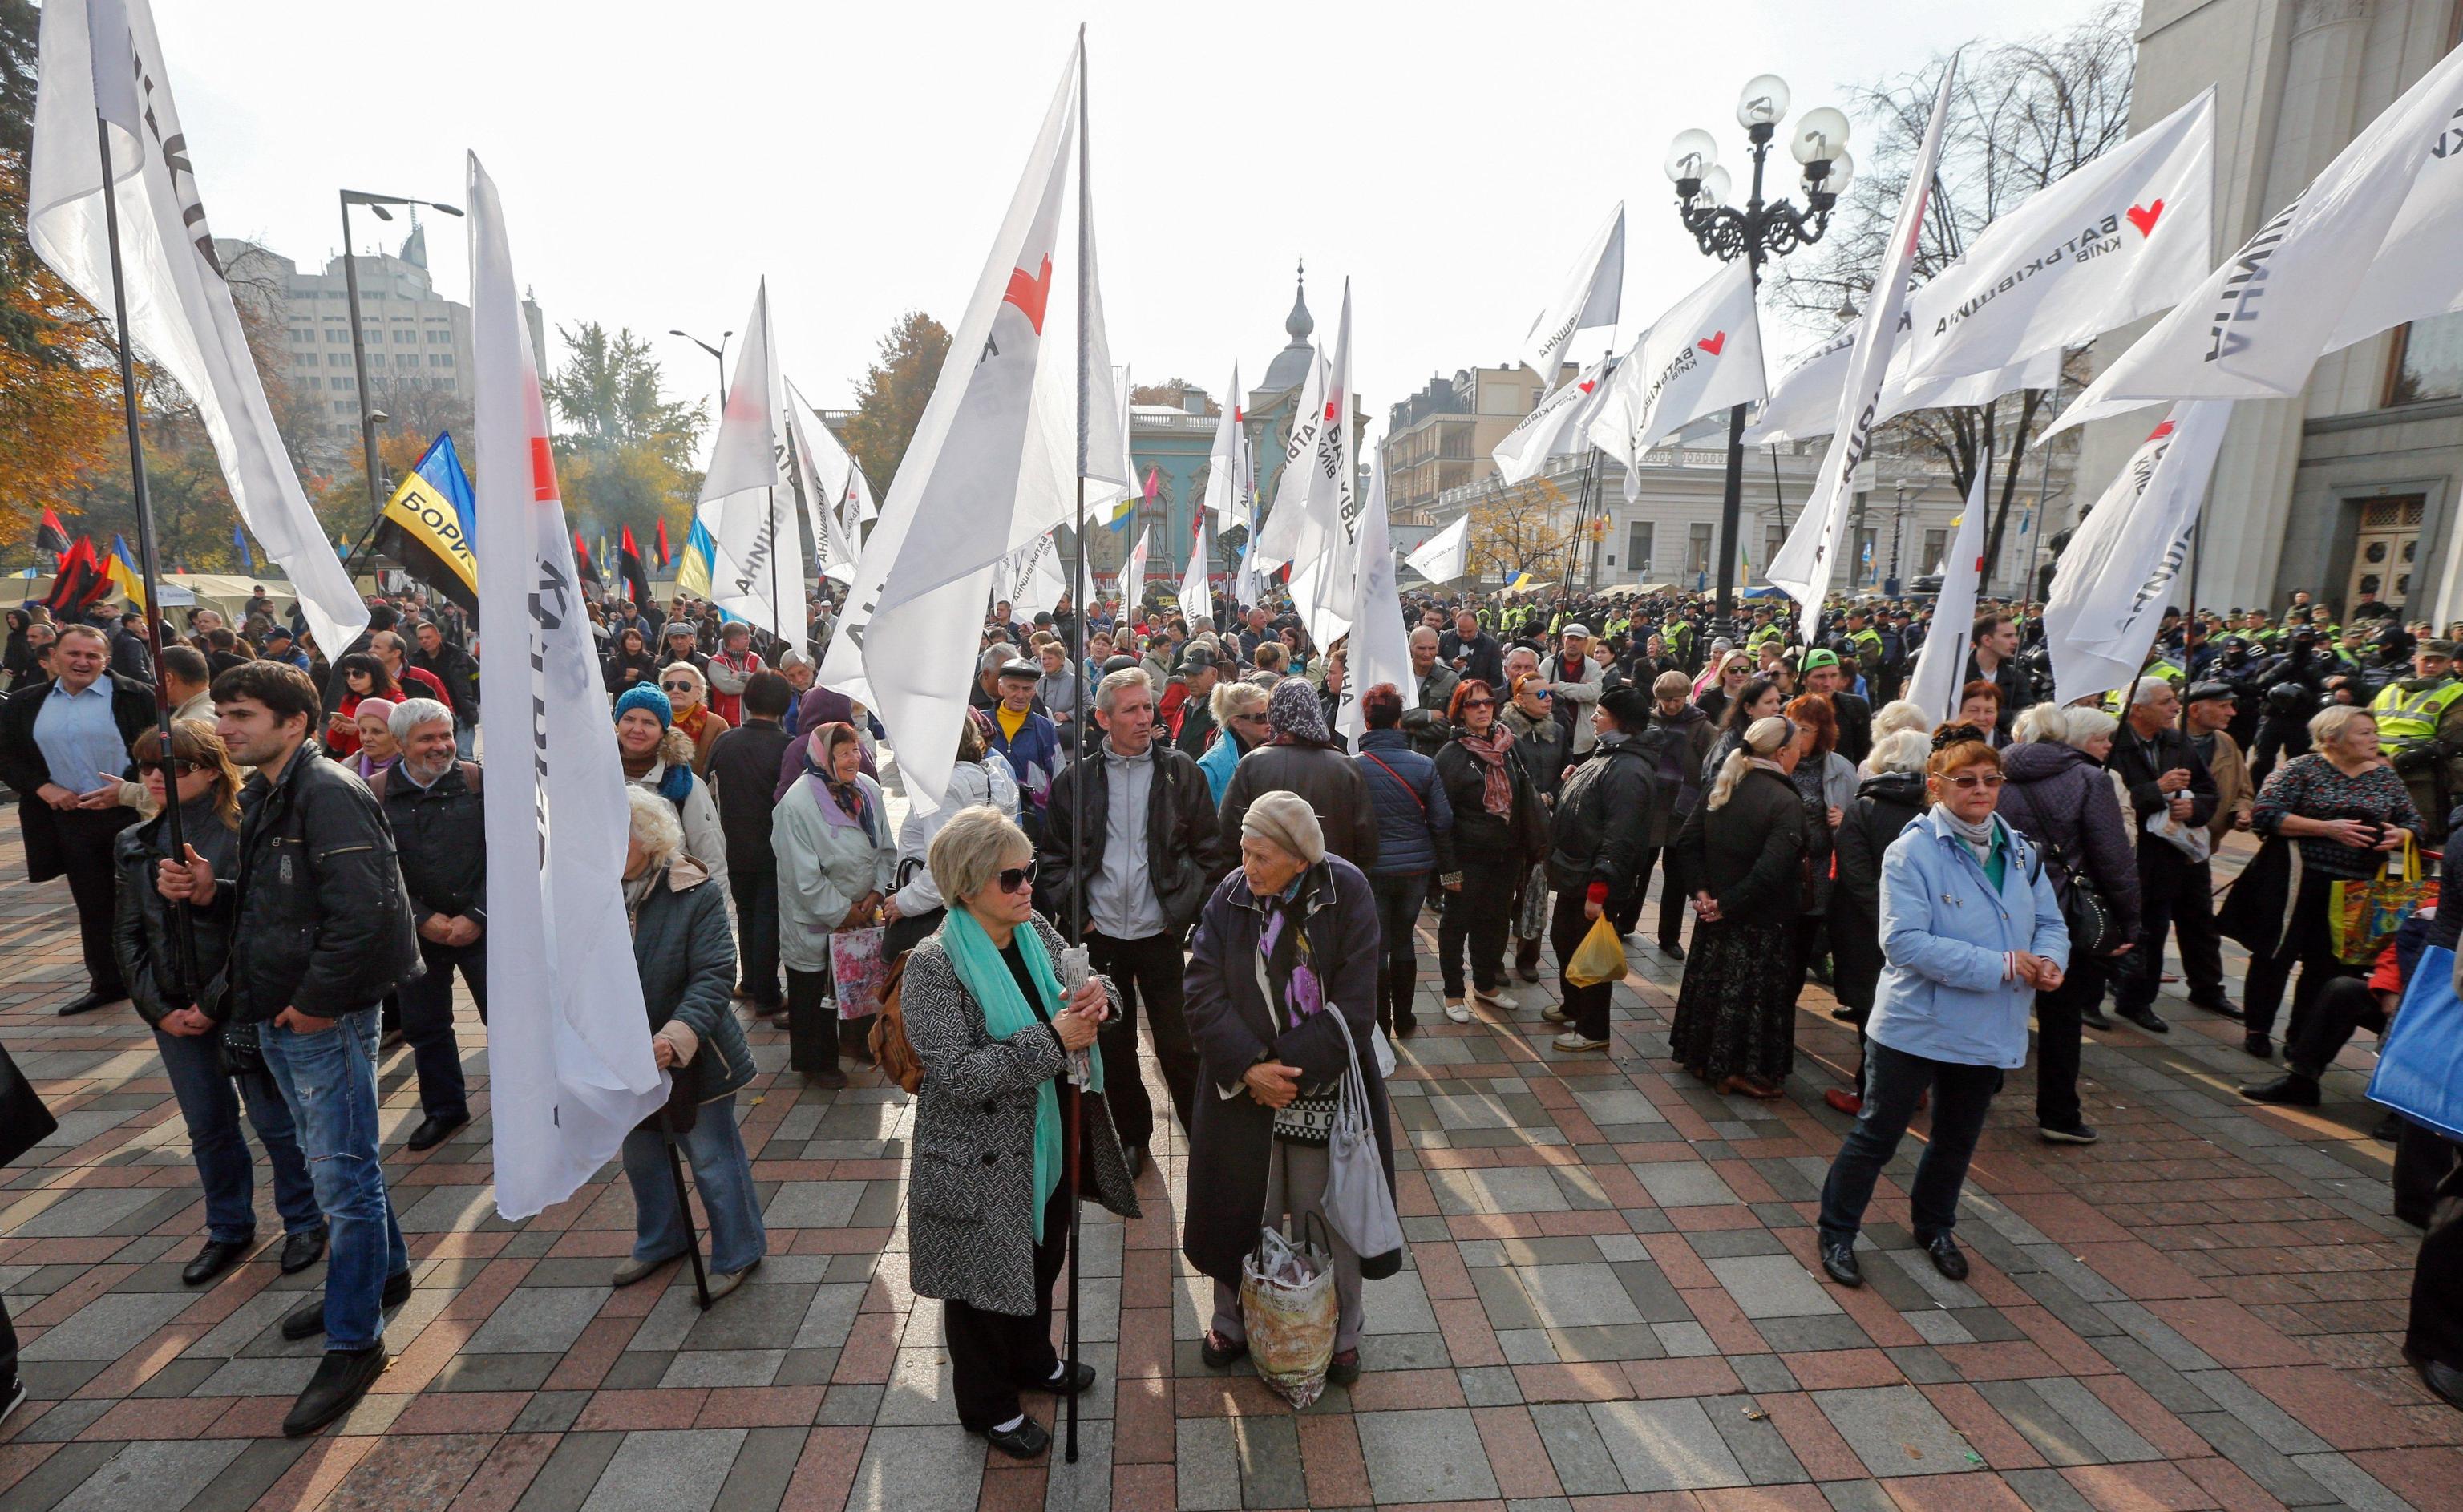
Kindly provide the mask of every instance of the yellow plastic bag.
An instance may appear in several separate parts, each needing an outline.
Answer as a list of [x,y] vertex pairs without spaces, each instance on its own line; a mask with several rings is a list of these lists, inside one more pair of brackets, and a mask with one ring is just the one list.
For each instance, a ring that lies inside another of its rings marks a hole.
[[1577,987],[1589,987],[1622,980],[1626,974],[1627,966],[1623,940],[1603,909],[1563,969],[1565,979]]

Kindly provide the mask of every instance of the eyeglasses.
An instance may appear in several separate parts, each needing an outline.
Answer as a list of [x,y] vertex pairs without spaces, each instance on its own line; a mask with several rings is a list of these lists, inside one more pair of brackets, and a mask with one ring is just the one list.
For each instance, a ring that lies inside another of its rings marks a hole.
[[661,684],[663,691],[675,692],[681,691],[687,692],[694,690],[695,685],[688,681],[671,681]]
[[175,759],[152,764],[167,770],[176,778],[185,778],[206,769],[202,763],[184,759]]
[[1989,772],[1978,774],[1958,774],[1946,778],[1950,783],[1963,790],[1972,791],[1979,787],[1989,790],[2000,788],[2004,783],[2004,774],[1997,772]]
[[1479,698],[1467,700],[1461,706],[1466,710],[1484,708],[1494,708],[1493,699]]
[[1002,892],[1014,894],[1030,887],[1035,877],[1037,868],[1035,864],[1032,862],[1023,866],[1007,868],[996,874],[995,882]]

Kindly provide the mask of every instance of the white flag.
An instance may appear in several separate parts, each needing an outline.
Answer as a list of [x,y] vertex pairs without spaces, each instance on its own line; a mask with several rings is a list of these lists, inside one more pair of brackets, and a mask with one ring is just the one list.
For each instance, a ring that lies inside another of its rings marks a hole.
[[1543,388],[1555,389],[1560,368],[1579,330],[1614,325],[1620,318],[1620,299],[1624,276],[1624,209],[1621,201],[1610,218],[1581,252],[1558,296],[1536,318],[1525,339],[1523,357],[1538,376]]
[[1295,400],[1275,493],[1262,524],[1252,531],[1252,546],[1262,566],[1294,561],[1307,537],[1309,502],[1315,472],[1313,461],[1327,422],[1325,363],[1320,353],[1312,351],[1308,367]]
[[788,465],[789,406],[767,301],[766,278],[760,283],[723,407],[721,424],[703,484],[695,516],[708,530],[715,550],[710,570],[711,601],[723,610],[793,643],[804,635],[807,582],[797,517],[799,490]]
[[2043,616],[2059,701],[2065,703],[2124,688],[2139,675],[2184,562],[2233,407],[2230,400],[2179,403],[2134,454],[2079,526],[2059,560]]
[[1125,562],[1117,592],[1121,611],[1123,616],[1131,615],[1143,599],[1149,558],[1150,540],[1153,527],[1151,522],[1143,528]]
[[[1103,506],[1123,514],[1138,494],[1137,469],[1128,448],[1133,429],[1129,397],[1133,389],[1128,367],[1090,366],[1087,400],[1090,429],[1084,503],[1091,510]],[[1098,431],[1106,439],[1101,449],[1096,449],[1094,437]]]
[[199,198],[191,147],[182,131],[147,0],[52,0],[40,8],[38,71],[28,192],[28,239],[42,260],[108,319],[115,312],[98,117],[107,122],[129,326],[120,335],[138,357],[172,378],[197,407],[231,497],[249,532],[287,574],[320,647],[331,658],[342,655],[370,618],[304,494],[279,436]]
[[1202,508],[1213,514],[1218,535],[1245,523],[1246,506],[1242,461],[1245,450],[1238,367],[1235,363],[1209,459],[1209,472]]
[[1366,688],[1391,682],[1401,694],[1405,711],[1416,708],[1418,680],[1413,671],[1402,613],[1395,557],[1389,542],[1385,480],[1382,460],[1373,460],[1367,500],[1360,515],[1353,595],[1345,610],[1350,623],[1345,676],[1335,722],[1336,731],[1355,742],[1366,729],[1360,700]]
[[1449,583],[1464,575],[1467,565],[1468,542],[1471,515],[1467,514],[1429,539],[1405,559],[1404,563],[1433,583]]
[[1864,324],[1861,317],[1850,321],[1793,362],[1771,386],[1768,397],[1750,419],[1742,439],[1746,446],[1760,446],[1827,435],[1838,417],[1840,394],[1845,386],[1849,359]]
[[1616,359],[1604,356],[1580,372],[1576,381],[1548,393],[1493,450],[1497,477],[1507,486],[1517,485],[1542,472],[1550,458],[1585,453],[1590,444],[1586,427],[1605,398]]
[[996,580],[995,594],[1011,601],[1014,618],[1020,624],[1031,624],[1038,613],[1053,611],[1067,592],[1067,584],[1059,566],[1056,530],[1047,532],[1006,558]]
[[[2212,263],[2214,91],[2210,88],[2165,119],[2048,186],[1994,221],[1960,256],[1909,296],[1892,371],[1893,385],[1917,394],[1931,381],[2006,370],[2173,305],[2195,290]],[[1884,405],[1883,419],[1901,412]]]
[[[790,484],[812,534],[818,558],[818,575],[845,584],[853,581],[858,554],[844,523],[855,512],[847,492],[861,472],[824,426],[805,424],[810,406],[789,383],[784,411],[788,444],[786,461]],[[842,467],[834,481],[826,452],[834,450]],[[817,445],[811,433],[816,429],[825,439]]]
[[1055,277],[1054,254],[1076,96],[1077,55],[1074,49],[936,383],[862,554],[844,615],[824,660],[820,682],[868,705],[889,729],[906,780],[926,801],[940,801],[953,759],[982,620],[1001,558],[1057,521],[1060,500],[1074,494],[1074,449],[1051,445],[1051,409],[1030,424],[1044,355],[1064,407],[1077,386],[1067,349],[1045,355],[1041,336],[1049,296],[1076,281]]
[[1212,604],[1210,587],[1210,556],[1207,535],[1207,515],[1202,509],[1195,512],[1195,529],[1191,552],[1178,593],[1179,608],[1193,634],[1201,622],[1211,623]]
[[1729,263],[1656,319],[1623,358],[1587,431],[1589,442],[1625,464],[1624,496],[1629,505],[1639,498],[1641,462],[1649,449],[1699,418],[1767,398],[1751,265],[1743,259]]
[[472,154],[468,186],[475,443],[475,551],[492,670],[482,682],[482,710],[492,740],[483,824],[495,866],[488,895],[491,989],[500,994],[488,1036],[496,1135],[491,1144],[498,1213],[519,1221],[569,1197],[619,1153],[626,1133],[664,1104],[665,1079],[654,1063],[621,887],[630,828],[624,782],[551,456],[546,417],[496,187]]
[[2291,397],[2302,391],[2318,357],[2402,321],[2446,311],[2463,299],[2463,256],[2455,255],[2454,237],[2463,220],[2463,48],[2449,54],[2347,144],[2296,200],[2276,213],[2199,287],[2103,372],[2048,433],[2164,399]]
[[[1267,521],[1265,549],[1272,558],[1292,563],[1288,589],[1312,643],[1324,647],[1346,631],[1357,539],[1356,452],[1351,414],[1351,300],[1347,278],[1333,357],[1323,380],[1321,407],[1311,409],[1305,421],[1297,409],[1275,510]],[[1305,384],[1301,400],[1311,397]]]
[[1833,437],[1798,523],[1765,571],[1769,581],[1789,593],[1799,605],[1805,638],[1812,639],[1836,565],[1835,557],[1853,502],[1855,474],[1869,447],[1913,255],[1935,174],[1955,67],[1954,59],[1946,66],[1917,159],[1913,162],[1898,215],[1873,285],[1872,307],[1849,354],[1846,376],[1833,426]]
[[1951,550],[1943,565],[1943,581],[1935,602],[1933,617],[1906,695],[1936,724],[1956,714],[1979,592],[1991,469],[1989,456],[1977,467]]

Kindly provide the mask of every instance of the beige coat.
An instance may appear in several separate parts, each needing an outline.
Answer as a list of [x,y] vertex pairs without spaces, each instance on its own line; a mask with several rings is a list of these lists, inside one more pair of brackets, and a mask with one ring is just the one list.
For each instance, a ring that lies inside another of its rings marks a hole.
[[2212,843],[2219,849],[2225,837],[2234,830],[2235,818],[2245,826],[2254,809],[2255,789],[2245,756],[2228,732],[2218,731],[2214,736],[2214,754],[2207,762],[2217,788],[2217,800],[2209,827]]

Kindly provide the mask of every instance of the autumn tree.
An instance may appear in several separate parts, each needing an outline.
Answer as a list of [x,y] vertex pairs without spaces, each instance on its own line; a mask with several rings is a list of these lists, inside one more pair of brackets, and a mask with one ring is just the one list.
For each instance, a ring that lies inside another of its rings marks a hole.
[[[2136,9],[2111,1],[2068,30],[2046,37],[1968,49],[1954,81],[1934,193],[1919,236],[1914,267],[1920,281],[1947,268],[1999,214],[2127,139]],[[1779,303],[1825,321],[1843,305],[1869,309],[1871,285],[1917,155],[1947,59],[1938,59],[1914,73],[1859,86],[1846,108],[1877,123],[1878,141],[1858,150],[1861,174],[1814,252],[1782,263],[1770,287]],[[2052,396],[2030,388],[1987,405],[1919,410],[1888,424],[1877,434],[1876,449],[1932,454],[1942,460],[1959,495],[1965,497],[1988,456],[2003,464],[1988,527],[1986,581],[1994,579],[2031,433]],[[2084,371],[2074,352],[2064,362],[2063,384],[2083,383]]]
[[708,419],[703,405],[667,400],[663,394],[661,369],[644,343],[626,328],[611,334],[596,321],[559,329],[567,359],[541,386],[560,422],[554,440],[559,483],[569,514],[586,535],[614,534],[625,524],[646,533],[664,516],[673,537],[681,542],[701,480],[690,465],[693,448]]
[[863,471],[878,496],[894,475],[937,382],[952,338],[945,328],[921,311],[908,311],[881,340],[876,360],[858,386],[856,410],[846,423],[842,439],[849,452]]
[[[1185,396],[1189,392],[1198,390],[1202,386],[1175,377],[1159,383],[1132,385],[1129,401],[1134,405],[1150,405],[1181,409],[1185,408]],[[1221,405],[1209,395],[1203,414],[1209,417],[1219,417],[1222,412]]]
[[1468,550],[1473,568],[1509,580],[1517,572],[1530,571],[1545,577],[1565,572],[1577,545],[1576,503],[1554,481],[1540,476],[1511,488],[1493,487],[1471,505]]

